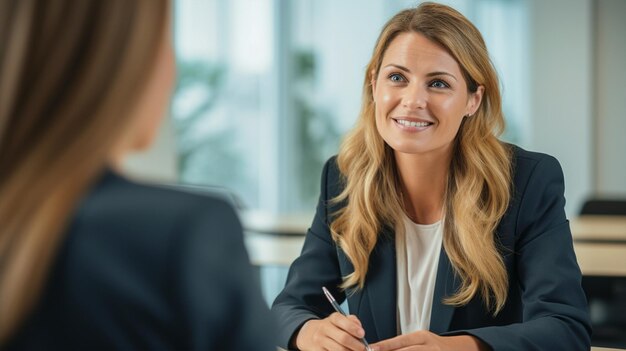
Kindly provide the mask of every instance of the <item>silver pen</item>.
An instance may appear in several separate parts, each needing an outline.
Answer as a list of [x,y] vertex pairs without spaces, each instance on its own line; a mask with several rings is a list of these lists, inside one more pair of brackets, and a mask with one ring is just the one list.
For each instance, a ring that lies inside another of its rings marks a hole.
[[[324,294],[331,304],[335,310],[344,316],[346,316],[346,314],[341,308],[329,291],[324,287],[322,287]],[[368,343],[364,337],[362,339],[361,337],[361,342],[365,345],[366,349],[366,351],[371,351],[371,349]]]

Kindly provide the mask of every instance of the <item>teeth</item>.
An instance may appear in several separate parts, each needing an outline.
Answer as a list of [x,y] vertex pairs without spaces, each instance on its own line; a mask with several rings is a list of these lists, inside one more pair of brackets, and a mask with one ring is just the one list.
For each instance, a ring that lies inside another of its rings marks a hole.
[[406,120],[397,120],[397,122],[403,125],[411,127],[425,127],[430,125],[432,123],[424,122],[414,122]]

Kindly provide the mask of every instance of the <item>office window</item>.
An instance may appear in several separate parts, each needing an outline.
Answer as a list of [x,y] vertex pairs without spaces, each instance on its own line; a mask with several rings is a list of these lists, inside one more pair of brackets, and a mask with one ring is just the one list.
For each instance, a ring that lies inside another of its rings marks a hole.
[[[365,66],[380,30],[389,17],[403,8],[414,5],[416,1],[396,0],[373,0],[365,2],[357,0],[179,0],[175,2],[176,20],[175,35],[179,80],[172,107],[172,114],[178,142],[178,166],[181,183],[224,186],[234,192],[248,208],[283,213],[313,210],[319,190],[319,176],[324,160],[336,153],[342,135],[353,126],[359,111]],[[525,22],[523,1],[519,0],[444,1],[469,17],[483,33],[503,84],[504,108],[508,123],[506,140],[521,143],[526,136],[522,128],[526,113],[524,35]]]
[[263,205],[259,197],[259,189],[263,184],[260,174],[269,151],[265,149],[268,139],[273,138],[277,132],[266,127],[274,112],[267,102],[266,94],[271,93],[271,73],[273,56],[272,15],[271,0],[244,1],[240,0],[207,0],[199,1],[176,1],[176,20],[175,37],[177,57],[178,82],[172,106],[172,114],[178,142],[178,168],[181,182],[200,185],[217,185],[227,187],[236,193],[248,206],[259,207]]

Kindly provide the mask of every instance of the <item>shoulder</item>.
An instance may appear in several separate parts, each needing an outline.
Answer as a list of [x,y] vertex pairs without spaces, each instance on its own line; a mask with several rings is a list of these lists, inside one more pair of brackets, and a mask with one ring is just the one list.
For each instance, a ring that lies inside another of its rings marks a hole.
[[558,160],[554,157],[544,153],[528,151],[518,146],[509,144],[512,155],[512,165],[514,186],[519,189],[520,187],[525,188],[529,181],[533,178],[539,177],[549,181],[555,178],[560,178],[562,182],[563,175],[561,166]]
[[562,224],[566,219],[564,210],[565,200],[564,194],[565,190],[565,184],[562,169],[556,157],[541,153],[528,151],[516,146],[512,146],[513,178],[513,193],[512,202],[509,207],[509,211],[515,213],[516,232],[520,233],[532,229],[537,233],[542,232],[551,227]]
[[122,246],[128,253],[147,260],[162,261],[171,254],[173,245],[184,240],[209,241],[218,244],[242,238],[242,229],[235,210],[223,199],[213,196],[196,194],[155,185],[143,184],[129,180],[112,172],[107,172],[94,186],[79,205],[71,226],[71,239],[79,243],[81,247],[100,247],[99,255],[113,253]]
[[[131,325],[146,325],[147,316],[158,312],[172,317],[155,326],[162,330],[169,330],[162,337],[179,345],[197,344],[202,346],[181,348],[215,349],[210,342],[221,341],[225,337],[208,331],[220,324],[231,328],[236,321],[228,313],[235,308],[252,304],[263,307],[243,241],[243,232],[236,213],[227,201],[218,197],[192,193],[165,187],[134,182],[109,171],[94,186],[79,205],[57,262],[56,277],[51,289],[61,287],[68,295],[79,296],[67,313],[74,321],[86,314],[97,316],[96,321],[127,321]],[[99,333],[91,323],[83,327]],[[119,330],[120,336],[133,330]],[[216,304],[206,296],[215,297]]]
[[111,207],[123,208],[133,214],[138,214],[142,212],[166,215],[173,215],[178,214],[182,211],[200,207],[222,212],[231,212],[232,208],[223,197],[205,194],[199,191],[186,191],[170,186],[135,182],[108,170],[93,188],[86,198],[85,206],[100,206],[102,210]]
[[565,183],[562,169],[558,160],[554,157],[550,155],[542,153],[529,151],[514,145],[509,145],[512,152],[512,174],[513,182],[512,186],[513,194],[513,201],[520,203],[529,203],[533,199],[545,199],[546,196],[555,197],[563,197]]
[[336,178],[337,176],[338,178],[341,173],[337,162],[337,155],[333,155],[325,162],[322,173],[325,174],[329,175]]
[[[191,282],[201,276],[213,277],[217,269],[223,268],[224,262],[241,261],[241,265],[248,262],[243,240],[243,231],[236,212],[225,200],[212,196],[196,194],[155,185],[138,183],[108,171],[84,198],[76,212],[70,227],[65,245],[63,269],[71,275],[72,281],[82,281],[87,275],[105,290],[110,290],[117,280],[108,279],[107,266],[114,266],[124,271],[123,281],[133,281],[135,285],[150,290],[158,291],[160,286],[184,279]],[[125,294],[119,299],[127,299],[133,294]],[[90,287],[78,287],[82,291]]]
[[337,154],[329,158],[324,165],[322,172],[322,179],[323,191],[327,192],[327,198],[333,198],[340,194],[345,186],[345,177],[342,173],[339,167],[337,159]]
[[112,172],[107,172],[93,188],[81,205],[81,214],[86,216],[96,215],[104,220],[119,217],[125,217],[129,220],[135,220],[138,224],[145,221],[152,221],[163,222],[187,219],[199,214],[213,218],[228,217],[235,214],[234,210],[227,200],[217,196],[204,194],[200,192],[185,191],[176,189],[172,186],[158,185],[135,182]]

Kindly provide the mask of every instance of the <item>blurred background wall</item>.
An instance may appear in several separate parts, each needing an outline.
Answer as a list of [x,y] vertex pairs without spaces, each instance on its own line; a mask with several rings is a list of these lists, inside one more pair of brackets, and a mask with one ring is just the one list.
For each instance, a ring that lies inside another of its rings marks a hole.
[[[353,125],[358,114],[365,67],[381,27],[397,10],[416,5],[417,1],[383,0],[175,0],[175,36],[179,79],[169,121],[165,123],[154,149],[128,159],[127,168],[134,175],[156,181],[227,187],[237,194],[248,208],[276,213],[313,212],[318,193],[320,172],[324,161],[336,152],[342,135]],[[444,1],[469,17],[483,33],[501,80],[508,127],[503,139],[531,150],[552,154],[561,162],[565,174],[568,216],[576,215],[586,197],[596,194],[626,197],[626,40],[626,0],[452,0]]]
[[621,193],[623,197],[626,192],[626,70],[626,1],[614,0],[601,0],[594,3],[594,39],[592,52],[594,53],[593,76],[593,92],[594,106],[592,119],[595,123],[594,134],[595,147],[593,156],[596,161],[593,165],[597,172],[595,173],[594,190],[603,194]]

